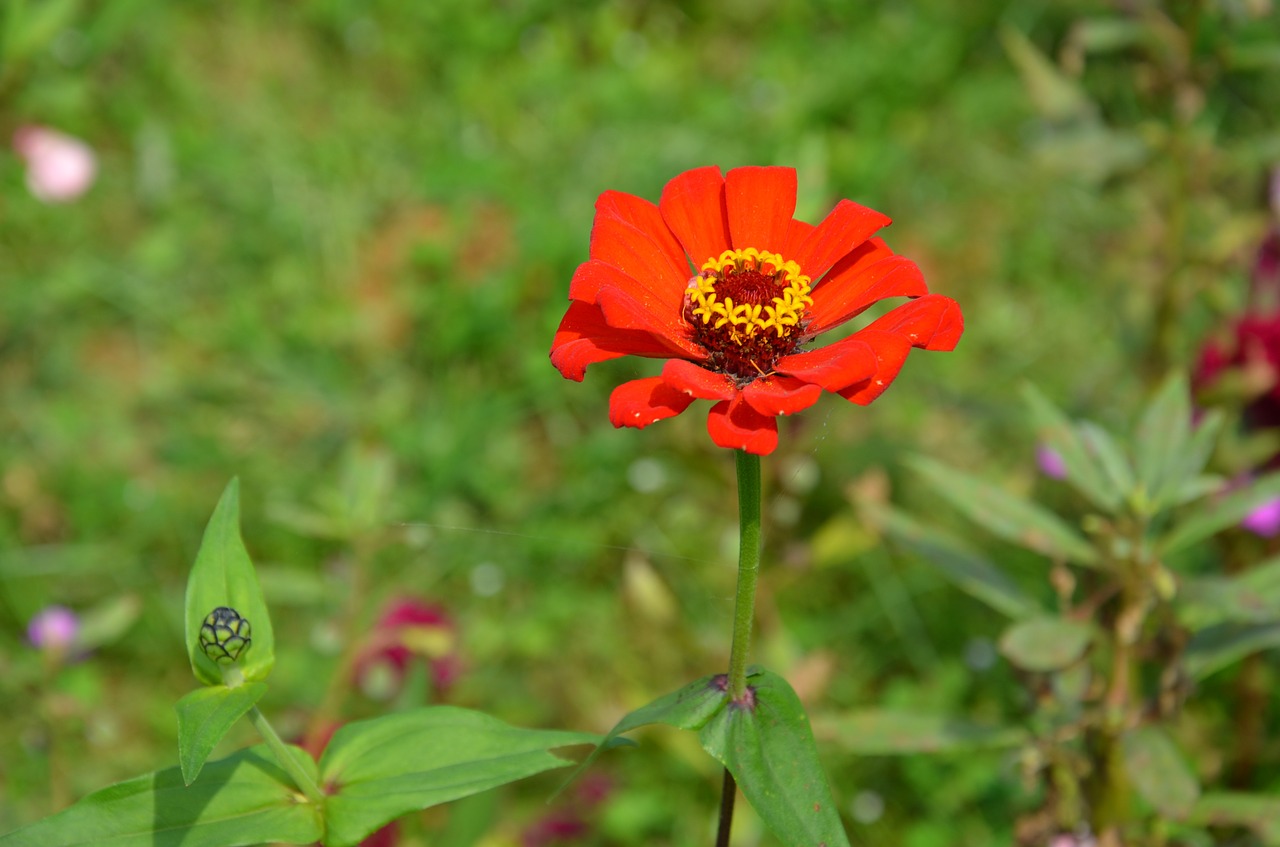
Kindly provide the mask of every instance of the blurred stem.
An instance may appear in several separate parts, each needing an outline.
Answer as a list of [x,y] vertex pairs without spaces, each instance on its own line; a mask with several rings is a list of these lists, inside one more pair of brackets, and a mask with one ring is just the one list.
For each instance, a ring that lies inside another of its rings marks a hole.
[[318,808],[323,805],[324,796],[316,783],[295,758],[294,750],[286,745],[259,709],[255,705],[248,714],[252,723],[271,749],[280,765],[290,776],[309,801]]
[[[755,598],[761,555],[761,473],[759,456],[739,450],[735,453],[738,490],[740,531],[739,562],[733,633],[727,689],[731,700],[738,701],[747,691],[746,674],[754,617]],[[729,843],[736,789],[736,783],[731,773],[725,768],[716,847],[726,847]]]
[[321,742],[341,711],[342,701],[354,679],[354,667],[366,639],[355,635],[364,608],[368,583],[366,578],[376,547],[363,536],[358,536],[351,541],[352,569],[339,626],[343,647],[334,672],[329,679],[319,704],[313,713],[304,737],[303,746],[315,755],[319,755]]

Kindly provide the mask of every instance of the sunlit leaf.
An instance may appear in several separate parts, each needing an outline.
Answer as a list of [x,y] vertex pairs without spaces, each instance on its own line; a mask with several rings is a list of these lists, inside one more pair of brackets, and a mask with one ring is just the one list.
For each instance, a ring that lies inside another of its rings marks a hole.
[[226,488],[207,526],[199,552],[188,579],[185,606],[186,647],[193,670],[198,679],[208,685],[223,684],[222,666],[206,655],[200,645],[201,628],[206,617],[217,607],[231,607],[252,625],[252,642],[235,664],[248,680],[263,680],[274,664],[274,638],[268,610],[249,556],[241,538],[239,526],[239,482],[234,478]]
[[372,832],[405,813],[468,796],[551,769],[572,764],[549,751],[555,748],[599,741],[595,734],[516,728],[484,713],[453,707],[438,706],[397,713],[344,726],[336,732],[326,748],[319,765],[321,785],[331,786],[332,793],[326,801],[327,847],[355,845]]
[[320,812],[298,795],[288,775],[275,764],[266,745],[259,745],[205,766],[199,778],[189,786],[185,785],[179,768],[171,768],[123,782],[88,795],[68,809],[0,838],[0,847],[232,847],[265,843],[312,844],[325,834]]
[[223,685],[203,687],[188,694],[175,704],[179,731],[179,760],[185,784],[194,781],[214,748],[232,726],[258,702],[267,690],[267,684],[258,682],[245,684],[234,688]]
[[927,479],[940,494],[972,520],[1000,537],[1050,557],[1066,559],[1084,565],[1096,565],[1098,555],[1092,545],[1054,514],[1028,500],[1021,498],[985,481],[921,457],[916,457],[909,462],[914,469]]
[[1094,457],[1108,479],[1112,489],[1127,495],[1134,490],[1136,482],[1132,462],[1124,449],[1109,432],[1092,422],[1082,421],[1077,428],[1081,441],[1088,453]]
[[938,753],[1017,746],[1027,740],[1027,731],[1020,727],[996,727],[974,723],[961,718],[878,709],[850,711],[826,719],[815,725],[815,731],[820,738],[846,752],[864,755],[890,755],[920,753]]
[[1183,477],[1183,465],[1187,458],[1191,413],[1188,389],[1185,377],[1178,372],[1166,378],[1144,411],[1136,429],[1135,445],[1138,480],[1152,512],[1161,502],[1167,488],[1172,490]]
[[1012,663],[1025,670],[1040,672],[1048,672],[1064,669],[1081,658],[1093,639],[1093,629],[1088,623],[1057,617],[1039,617],[1017,622],[1005,631],[999,641],[999,649]]
[[1257,794],[1241,792],[1208,792],[1201,795],[1187,814],[1187,822],[1203,826],[1241,826],[1250,828],[1265,844],[1272,845],[1280,844],[1280,798],[1270,794]]
[[1201,793],[1199,782],[1174,743],[1160,727],[1144,726],[1126,732],[1120,741],[1125,768],[1133,785],[1142,796],[1164,816],[1175,819],[1184,819]]

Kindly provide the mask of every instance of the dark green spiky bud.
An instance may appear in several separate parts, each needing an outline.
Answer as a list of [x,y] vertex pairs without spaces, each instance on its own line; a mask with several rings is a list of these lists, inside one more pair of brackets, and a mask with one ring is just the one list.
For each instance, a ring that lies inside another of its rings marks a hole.
[[219,606],[207,615],[201,627],[199,641],[203,652],[212,660],[220,664],[230,664],[235,662],[241,654],[251,646],[251,623],[231,607]]

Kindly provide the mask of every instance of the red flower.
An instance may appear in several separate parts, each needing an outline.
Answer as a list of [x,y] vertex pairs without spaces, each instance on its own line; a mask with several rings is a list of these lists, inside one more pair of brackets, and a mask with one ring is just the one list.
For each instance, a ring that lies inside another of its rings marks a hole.
[[436,694],[444,692],[457,680],[462,665],[456,651],[456,633],[453,621],[442,607],[411,598],[395,599],[385,608],[355,663],[355,675],[358,683],[364,688],[378,665],[386,665],[391,672],[392,694],[398,692],[408,674],[410,663],[416,660],[426,660],[429,664],[431,681]]
[[[661,375],[623,383],[612,392],[610,414],[613,425],[640,427],[680,414],[697,398],[717,401],[710,411],[707,428],[716,445],[766,455],[777,446],[776,415],[796,413],[814,404],[824,389],[864,406],[880,395],[898,374],[910,349],[953,350],[964,328],[960,309],[952,299],[929,293],[917,265],[893,253],[874,233],[891,221],[886,215],[843,199],[817,227],[794,219],[797,183],[795,170],[781,167],[743,167],[722,173],[708,166],[683,173],[667,184],[657,205],[625,193],[608,191],[598,198],[588,260],[578,267],[568,292],[571,303],[552,343],[551,360],[565,378],[581,381],[589,364],[628,355],[666,359]],[[812,350],[810,342],[885,298],[914,298],[846,338]]]

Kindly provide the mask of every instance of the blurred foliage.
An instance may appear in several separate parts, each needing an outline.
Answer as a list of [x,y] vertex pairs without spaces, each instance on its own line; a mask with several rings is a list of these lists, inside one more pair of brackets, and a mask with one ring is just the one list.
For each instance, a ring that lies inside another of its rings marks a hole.
[[[864,3],[662,2],[395,3],[388,0],[163,3],[158,0],[10,0],[0,6],[0,140],[33,123],[82,137],[99,153],[99,182],[75,205],[42,205],[27,193],[21,160],[0,150],[0,832],[35,819],[104,784],[173,763],[177,730],[170,704],[187,688],[181,592],[211,505],[229,477],[242,477],[246,535],[275,615],[277,664],[265,708],[299,738],[319,710],[360,718],[391,708],[330,673],[348,635],[368,629],[387,599],[416,595],[444,605],[456,622],[462,671],[448,692],[402,694],[481,708],[519,725],[605,731],[622,713],[726,664],[733,574],[732,462],[708,445],[697,410],[642,432],[612,430],[604,408],[613,383],[648,371],[633,359],[599,365],[582,386],[562,381],[545,359],[575,265],[585,258],[595,196],[610,188],[654,198],[671,175],[697,165],[793,164],[801,171],[801,216],[815,221],[841,196],[884,210],[897,221],[885,237],[964,307],[970,329],[955,355],[914,357],[896,388],[866,411],[830,398],[783,428],[783,446],[766,467],[766,555],[757,656],[795,686],[815,720],[859,707],[955,714],[986,727],[1022,702],[1017,673],[994,649],[1004,624],[914,558],[894,556],[854,515],[850,493],[875,488],[918,513],[937,506],[902,466],[908,452],[935,456],[1009,489],[1033,487],[1033,442],[1013,387],[1029,379],[1068,411],[1122,430],[1169,366],[1190,366],[1199,340],[1243,302],[1250,253],[1268,223],[1257,186],[1280,155],[1280,25],[1269,0]],[[898,760],[857,754],[834,736],[822,752],[854,839],[922,846],[1008,842],[1017,818],[1039,803],[1000,750]],[[596,844],[683,844],[707,840],[720,775],[693,742],[658,731],[602,766],[616,788],[597,814]],[[78,662],[53,661],[25,644],[26,622],[52,602],[117,622]],[[510,843],[542,817],[551,781],[506,791],[485,843]],[[1215,745],[1234,715],[1213,697],[1183,741],[1203,772],[1223,765]],[[406,821],[404,838],[475,830],[463,805]],[[1019,579],[1037,571],[1038,557],[986,536],[976,541]],[[1275,785],[1275,751],[1262,749],[1250,788]]]

